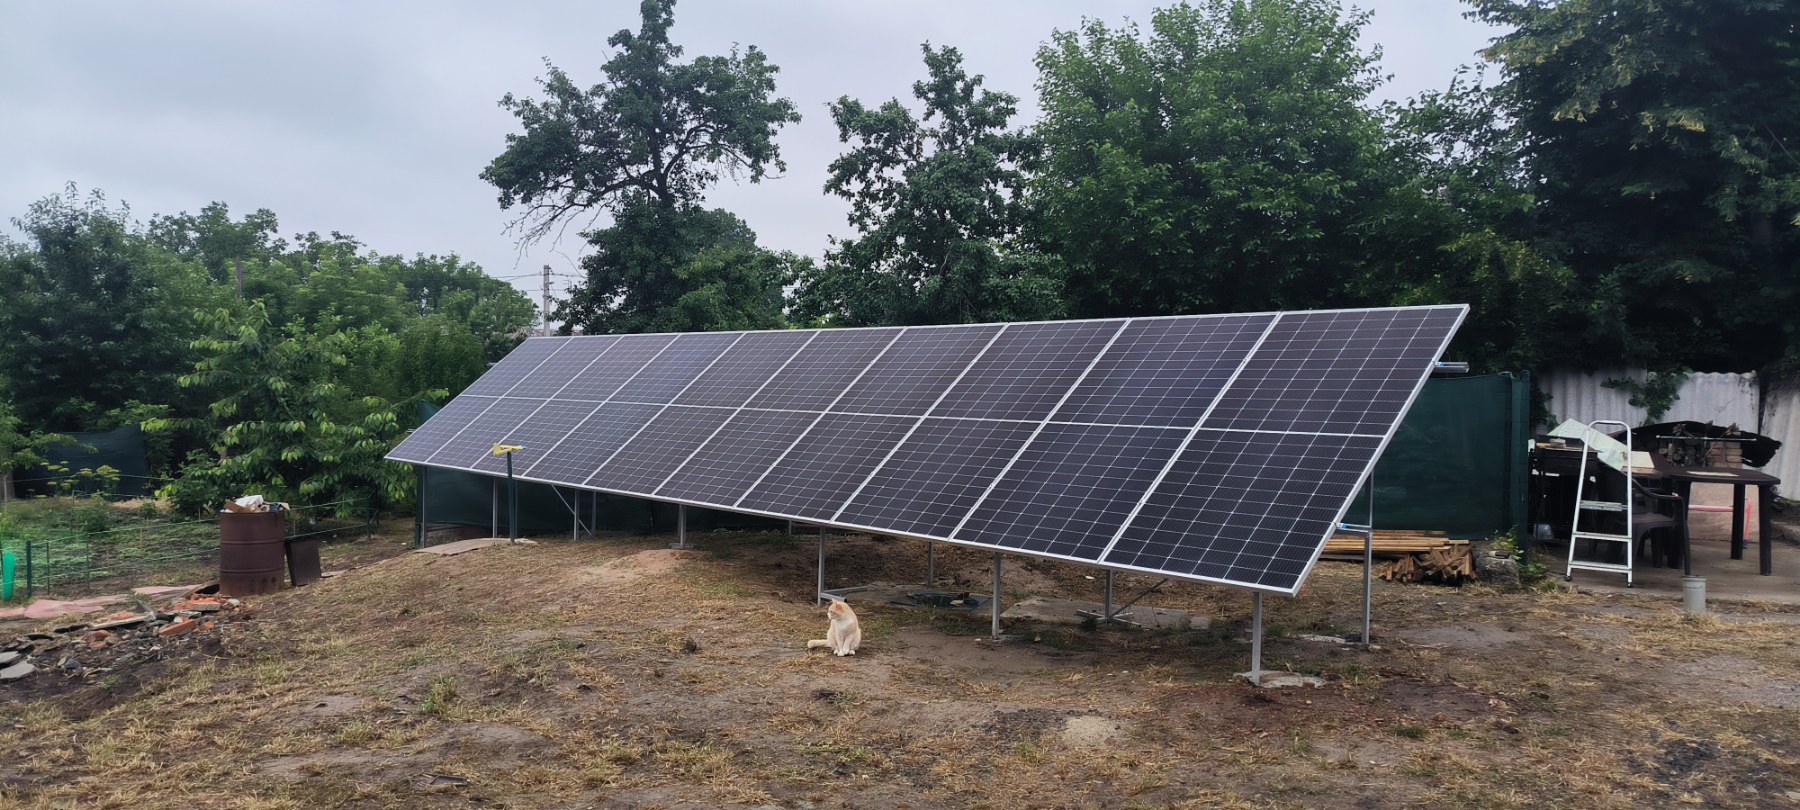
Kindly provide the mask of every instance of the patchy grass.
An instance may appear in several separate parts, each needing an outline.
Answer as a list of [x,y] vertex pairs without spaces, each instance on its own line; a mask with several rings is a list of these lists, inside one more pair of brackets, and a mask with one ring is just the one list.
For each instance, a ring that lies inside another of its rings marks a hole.
[[[361,567],[319,584],[252,600],[253,619],[209,655],[138,663],[85,686],[41,678],[0,687],[0,805],[26,807],[238,808],[507,806],[960,808],[964,807],[1226,808],[1784,806],[1800,788],[1800,618],[1776,609],[1698,620],[1645,598],[1378,585],[1375,649],[1302,641],[1300,634],[1336,634],[1360,621],[1360,573],[1349,567],[1322,566],[1301,599],[1267,601],[1266,666],[1323,675],[1322,689],[1255,690],[1230,678],[1247,664],[1249,598],[1236,591],[1172,584],[1143,604],[1185,610],[1211,624],[1184,633],[1107,628],[1005,626],[1021,642],[988,643],[988,616],[857,603],[866,641],[858,656],[839,658],[803,648],[826,624],[813,599],[816,539],[772,533],[699,535],[703,553],[671,559],[665,537],[496,547],[451,558],[401,554],[400,533],[335,550]],[[831,576],[902,582],[924,569],[922,544],[832,539]],[[1030,580],[1018,591],[1096,599],[1097,587],[1082,568],[1008,561],[1007,576]],[[942,587],[980,591],[991,584],[990,555],[938,547]],[[464,779],[464,786],[429,785],[429,774]],[[671,565],[611,565],[655,556]],[[1121,590],[1152,584],[1121,575]]]

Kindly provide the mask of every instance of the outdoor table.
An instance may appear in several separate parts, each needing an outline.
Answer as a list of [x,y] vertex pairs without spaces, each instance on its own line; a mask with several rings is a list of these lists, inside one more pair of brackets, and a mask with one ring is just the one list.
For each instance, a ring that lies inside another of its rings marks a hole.
[[1778,477],[1754,469],[1723,467],[1686,467],[1673,464],[1658,454],[1651,454],[1658,476],[1675,482],[1684,504],[1691,502],[1690,493],[1692,483],[1728,484],[1734,486],[1730,558],[1743,559],[1746,497],[1746,487],[1755,486],[1758,490],[1760,575],[1771,576],[1773,571],[1770,513],[1773,500],[1773,487],[1781,483]]

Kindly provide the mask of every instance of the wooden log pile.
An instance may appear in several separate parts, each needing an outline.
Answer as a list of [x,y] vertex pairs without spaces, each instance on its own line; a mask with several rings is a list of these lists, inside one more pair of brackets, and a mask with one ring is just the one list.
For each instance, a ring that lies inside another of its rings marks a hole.
[[[1382,560],[1373,568],[1375,575],[1388,582],[1430,582],[1455,585],[1475,578],[1469,541],[1447,538],[1443,532],[1423,531],[1390,531],[1376,530],[1372,545],[1374,555]],[[1333,557],[1360,559],[1364,549],[1364,538],[1361,534],[1343,533],[1328,539],[1324,553]]]

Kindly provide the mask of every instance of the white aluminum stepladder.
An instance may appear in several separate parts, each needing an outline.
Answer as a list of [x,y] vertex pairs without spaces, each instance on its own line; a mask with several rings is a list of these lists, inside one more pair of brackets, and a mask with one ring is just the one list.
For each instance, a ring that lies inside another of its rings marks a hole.
[[[1600,425],[1617,425],[1625,430],[1625,452],[1620,464],[1624,480],[1622,491],[1623,502],[1587,499],[1588,478],[1586,474],[1591,453],[1584,443],[1577,481],[1576,505],[1571,530],[1568,560],[1565,581],[1571,581],[1575,569],[1625,574],[1628,587],[1633,587],[1633,558],[1635,547],[1632,500],[1634,483],[1631,459],[1631,429],[1628,424],[1614,420],[1595,420],[1588,424],[1589,430],[1598,434]],[[1624,547],[1624,564],[1593,561],[1578,561],[1575,556],[1578,543],[1584,540],[1605,543],[1622,543]],[[1623,513],[1623,534],[1583,529],[1583,515],[1590,514],[1599,517],[1615,513]]]

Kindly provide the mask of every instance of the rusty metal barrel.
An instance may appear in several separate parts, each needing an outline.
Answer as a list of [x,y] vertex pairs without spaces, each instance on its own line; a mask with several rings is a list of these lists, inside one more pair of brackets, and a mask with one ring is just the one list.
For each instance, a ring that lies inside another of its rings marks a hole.
[[277,511],[263,512],[220,512],[220,577],[219,592],[224,595],[242,597],[280,590],[284,585],[286,571],[285,546],[285,513]]

